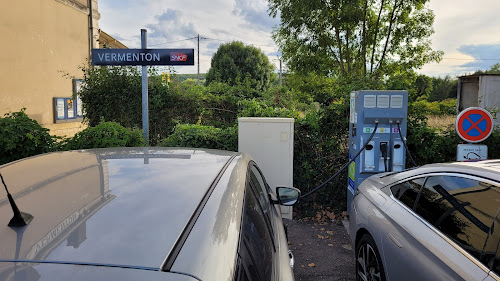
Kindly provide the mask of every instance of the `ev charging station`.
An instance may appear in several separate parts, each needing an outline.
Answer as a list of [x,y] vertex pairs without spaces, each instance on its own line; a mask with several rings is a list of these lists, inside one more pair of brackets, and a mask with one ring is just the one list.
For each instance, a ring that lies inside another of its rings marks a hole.
[[[408,91],[377,91],[367,90],[352,92],[350,98],[349,143],[349,159],[355,157],[366,144],[365,150],[349,165],[347,193],[347,213],[350,214],[350,206],[357,188],[363,180],[372,175],[377,173],[393,171],[401,171],[405,169],[406,152],[405,150],[407,127],[407,121]],[[367,144],[366,143],[373,133],[372,139]]]

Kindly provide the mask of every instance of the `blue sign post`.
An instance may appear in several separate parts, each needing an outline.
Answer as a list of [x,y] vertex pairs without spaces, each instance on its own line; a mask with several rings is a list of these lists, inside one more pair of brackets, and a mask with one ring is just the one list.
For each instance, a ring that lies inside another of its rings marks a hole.
[[92,65],[133,66],[142,66],[142,113],[144,137],[147,147],[149,144],[149,132],[148,99],[147,76],[147,65],[194,65],[194,49],[147,49],[147,32],[145,29],[141,29],[141,49],[92,49]]

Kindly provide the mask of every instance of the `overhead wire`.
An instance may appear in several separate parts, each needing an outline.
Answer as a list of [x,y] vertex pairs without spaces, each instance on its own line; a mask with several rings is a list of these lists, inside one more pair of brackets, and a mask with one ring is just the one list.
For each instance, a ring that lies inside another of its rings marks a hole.
[[194,38],[189,38],[173,41],[165,42],[156,44],[152,44],[148,46],[157,46],[167,44],[180,42],[185,41],[196,39],[198,37],[192,37]]

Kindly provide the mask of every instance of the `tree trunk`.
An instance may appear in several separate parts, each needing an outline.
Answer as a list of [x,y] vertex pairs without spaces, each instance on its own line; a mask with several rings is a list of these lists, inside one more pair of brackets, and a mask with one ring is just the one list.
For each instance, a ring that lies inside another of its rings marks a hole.
[[[393,9],[391,13],[387,37],[385,42],[384,49],[382,53],[382,56],[379,62],[378,61],[377,69],[379,69],[385,59],[385,58],[390,40],[391,33],[392,31],[392,27],[396,21],[397,17],[397,12],[396,12],[400,7],[402,3],[403,0],[399,1],[395,0]],[[377,80],[378,79],[380,74],[376,74],[375,80]]]
[[340,36],[340,33],[338,28],[335,28],[336,40],[337,46],[339,50],[339,57],[340,67],[343,75],[346,75],[346,72],[344,64],[342,48],[342,44]]
[[367,14],[368,4],[369,0],[366,0],[365,2],[364,9],[364,13],[362,29],[362,49],[360,57],[361,61],[363,65],[362,68],[363,76],[366,76],[367,72],[366,59],[366,52],[367,48],[366,43],[367,45],[366,38],[366,28]]
[[378,33],[380,20],[382,11],[384,7],[385,1],[386,0],[382,0],[375,27],[375,31],[373,41],[372,53],[370,63],[370,73],[373,73],[374,55],[375,57],[376,47],[377,37]]
[[349,40],[351,33],[350,35],[350,31],[349,24],[346,24],[346,59],[347,63],[348,73],[351,73],[352,70],[351,63],[352,65],[350,52]]

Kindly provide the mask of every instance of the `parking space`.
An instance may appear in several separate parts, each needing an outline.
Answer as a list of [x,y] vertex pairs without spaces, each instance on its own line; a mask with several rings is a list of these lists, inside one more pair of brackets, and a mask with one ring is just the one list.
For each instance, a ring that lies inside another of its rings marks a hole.
[[314,222],[305,222],[294,220],[284,220],[285,225],[288,227],[289,243],[289,248],[293,251],[295,258],[295,263],[294,272],[296,281],[310,281],[323,280],[327,281],[350,280],[355,280],[355,270],[354,257],[347,232],[342,224],[330,223],[322,225]]

